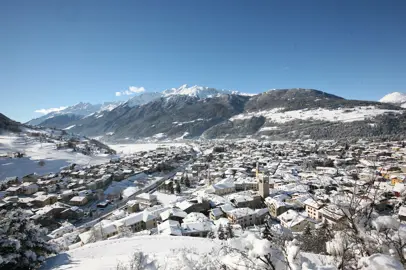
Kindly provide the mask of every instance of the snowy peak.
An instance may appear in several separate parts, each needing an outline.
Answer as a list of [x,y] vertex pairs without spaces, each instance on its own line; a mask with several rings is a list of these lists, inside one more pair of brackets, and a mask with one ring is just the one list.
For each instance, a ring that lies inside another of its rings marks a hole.
[[379,100],[381,102],[385,103],[402,104],[406,103],[406,93],[394,92],[389,94],[388,94]]
[[38,118],[31,120],[26,124],[33,125],[39,125],[48,119],[50,119],[59,116],[76,116],[75,119],[84,117],[95,113],[99,113],[105,111],[110,111],[119,106],[123,102],[106,102],[102,104],[93,104],[85,102],[80,102],[76,104],[59,111],[52,112]]
[[150,102],[160,98],[161,97],[161,93],[155,92],[147,92],[135,96],[123,104],[127,104],[126,105],[132,108],[138,106],[149,103]]
[[218,89],[200,86],[194,85],[196,86],[191,86],[189,87],[186,83],[178,88],[174,88],[168,89],[162,92],[162,95],[165,97],[177,95],[183,95],[200,98],[201,99],[214,97],[222,95],[239,94],[239,92],[237,91],[226,90],[222,89]]

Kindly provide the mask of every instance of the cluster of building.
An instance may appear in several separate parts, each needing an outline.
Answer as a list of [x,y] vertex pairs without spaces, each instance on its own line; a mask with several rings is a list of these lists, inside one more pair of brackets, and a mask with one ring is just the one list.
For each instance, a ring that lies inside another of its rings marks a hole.
[[[383,215],[397,215],[401,221],[406,219],[406,206],[403,206],[406,196],[406,148],[403,142],[376,143],[362,140],[352,144],[329,141],[317,141],[309,140],[280,143],[245,140],[241,141],[214,141],[194,142],[192,147],[162,148],[153,151],[143,152],[113,160],[108,164],[82,169],[70,168],[46,177],[25,177],[20,184],[16,178],[9,179],[1,207],[10,201],[14,204],[22,199],[32,198],[33,205],[42,205],[44,200],[49,204],[65,203],[78,209],[92,201],[108,198],[122,202],[117,208],[88,226],[77,228],[68,222],[50,234],[51,241],[63,242],[65,247],[73,247],[99,240],[138,234],[158,234],[206,237],[218,233],[226,228],[236,235],[243,230],[255,226],[261,226],[266,222],[275,224],[283,230],[297,232],[324,222],[333,225],[344,221],[343,213],[338,207],[349,203],[348,198],[356,198],[363,202],[373,203],[375,210]],[[174,172],[154,182],[142,183],[159,171]],[[56,184],[59,194],[55,195],[43,187]],[[133,182],[128,186],[117,185],[126,181]],[[134,188],[141,183],[149,188]]]
[[133,197],[147,190],[153,189],[164,177],[161,176],[191,159],[194,151],[187,147],[163,147],[153,151],[143,151],[121,158],[112,158],[109,163],[91,166],[78,166],[74,164],[65,168],[58,172],[41,175],[33,173],[20,178],[16,177],[9,177],[0,181],[0,209],[10,209],[18,207],[31,212],[33,218],[43,225],[52,228],[60,226],[60,222],[67,220],[71,222],[77,222],[84,218],[91,219],[95,211],[108,205],[113,208],[121,206]]

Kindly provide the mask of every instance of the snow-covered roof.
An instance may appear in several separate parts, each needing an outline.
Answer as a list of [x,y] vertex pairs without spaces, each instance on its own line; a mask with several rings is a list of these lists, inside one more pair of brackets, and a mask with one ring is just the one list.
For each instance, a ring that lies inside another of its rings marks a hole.
[[170,218],[168,217],[174,216],[182,218],[185,218],[187,215],[187,213],[180,209],[176,208],[171,208],[165,211],[160,214],[162,220],[166,220]]
[[325,205],[319,202],[316,202],[314,199],[310,198],[309,198],[307,199],[303,202],[304,204],[316,209],[319,209],[323,207]]
[[215,209],[211,209],[211,212],[214,217],[222,216],[224,214],[222,210],[219,208],[213,208]]
[[397,192],[401,194],[406,190],[406,185],[403,183],[396,183],[394,187],[393,188],[393,192]]
[[236,218],[246,217],[247,216],[253,215],[256,213],[250,208],[236,208],[232,210],[227,212],[227,214],[232,216]]
[[202,222],[194,222],[182,223],[181,227],[182,227],[183,230],[190,232],[207,232],[212,230],[213,227],[214,229],[214,224],[210,221],[204,221]]
[[156,219],[157,217],[149,212],[145,211],[141,212],[135,213],[133,213],[122,219],[118,220],[120,222],[124,225],[126,226],[130,226],[137,223],[142,221],[146,222],[150,220]]
[[194,205],[190,202],[186,200],[184,200],[184,201],[176,203],[176,206],[182,210],[185,210]]
[[182,234],[181,228],[179,223],[178,221],[168,220],[160,224],[158,224],[158,231],[160,234],[167,235],[172,235],[181,236]]
[[189,213],[183,220],[184,224],[185,223],[202,222],[210,220],[204,214],[196,212],[191,212],[193,213]]
[[399,212],[398,215],[401,216],[406,217],[406,206],[402,206],[399,208]]
[[76,196],[70,199],[72,200],[69,201],[74,202],[81,202],[87,199],[86,196]]
[[306,220],[312,221],[308,218],[306,213],[298,213],[297,211],[290,209],[277,217],[279,219],[285,223],[289,228],[293,227],[298,224]]
[[122,194],[124,198],[126,198],[130,197],[136,193],[139,189],[139,188],[131,186],[129,187],[128,187],[122,191]]
[[147,193],[143,193],[136,196],[137,199],[142,199],[146,200],[151,201],[157,200],[157,196],[152,194]]

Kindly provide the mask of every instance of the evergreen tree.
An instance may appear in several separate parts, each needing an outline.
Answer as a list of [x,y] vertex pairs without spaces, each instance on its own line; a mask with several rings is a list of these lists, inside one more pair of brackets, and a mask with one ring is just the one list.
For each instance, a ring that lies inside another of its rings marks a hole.
[[232,238],[234,237],[234,233],[233,231],[230,223],[229,222],[226,228],[227,236],[227,238]]
[[46,231],[33,223],[28,217],[26,213],[19,209],[11,211],[4,211],[0,212],[0,269],[20,270],[25,269],[34,269],[38,268],[47,256],[56,252],[55,247],[46,242],[44,238]]
[[308,224],[307,223],[302,234],[304,236],[310,236],[310,237],[312,236],[311,229],[310,225]]
[[185,180],[184,184],[185,182],[186,187],[190,187],[191,185],[188,175],[186,174],[185,178],[184,182]]
[[179,183],[177,183],[176,186],[176,191],[179,195],[181,192],[181,187]]
[[[268,221],[270,220],[266,219],[265,220],[265,227],[263,231],[262,232],[262,237],[263,239],[267,239],[268,241],[272,241],[274,237],[273,238],[273,234]],[[269,215],[268,213],[268,217],[269,219]]]
[[220,224],[217,231],[217,235],[218,239],[223,240],[227,239],[226,238],[226,237],[222,224]]

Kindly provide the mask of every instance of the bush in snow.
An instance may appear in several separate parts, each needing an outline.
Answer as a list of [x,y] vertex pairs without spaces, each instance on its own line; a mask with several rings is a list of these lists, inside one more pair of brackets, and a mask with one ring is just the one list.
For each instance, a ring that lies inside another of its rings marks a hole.
[[21,209],[11,211],[4,211],[0,212],[0,269],[34,269],[40,265],[47,256],[55,252],[54,247],[46,242],[44,238],[46,231],[33,223]]
[[158,269],[156,265],[155,266],[155,261],[150,259],[148,255],[147,255],[142,252],[135,252],[130,259],[128,263],[129,264],[120,263],[117,265],[116,270],[156,270]]

